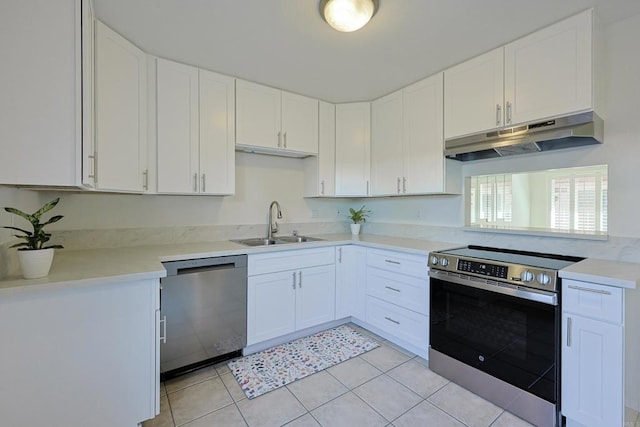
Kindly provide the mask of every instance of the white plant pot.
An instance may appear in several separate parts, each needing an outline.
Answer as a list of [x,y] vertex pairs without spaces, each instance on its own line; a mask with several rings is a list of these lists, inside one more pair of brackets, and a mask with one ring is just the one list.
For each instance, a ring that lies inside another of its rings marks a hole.
[[352,235],[359,235],[361,227],[361,224],[350,224],[351,230]]
[[18,250],[18,257],[25,280],[26,279],[33,279],[47,276],[51,267],[55,249],[49,248],[50,249],[30,250]]

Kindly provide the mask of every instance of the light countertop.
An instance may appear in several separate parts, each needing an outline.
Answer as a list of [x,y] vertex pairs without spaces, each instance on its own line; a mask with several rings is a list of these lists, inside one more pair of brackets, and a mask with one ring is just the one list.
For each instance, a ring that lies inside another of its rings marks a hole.
[[27,280],[15,276],[0,280],[0,296],[34,291],[73,288],[102,283],[162,278],[166,276],[166,272],[161,262],[169,261],[244,254],[249,254],[341,245],[355,243],[363,246],[400,251],[408,253],[427,255],[431,251],[460,246],[455,244],[422,240],[371,235],[332,234],[313,236],[324,240],[305,243],[282,244],[269,246],[250,247],[229,241],[220,241],[180,244],[151,245],[121,248],[81,250],[57,250],[50,273],[47,277]]
[[[167,261],[245,254],[250,254],[352,244],[356,244],[368,247],[392,250],[426,256],[431,251],[461,246],[457,244],[424,240],[375,235],[330,234],[313,236],[324,240],[305,243],[284,244],[269,246],[250,247],[229,241],[220,241],[180,244],[151,245],[121,248],[81,250],[60,250],[56,252],[50,274],[45,278],[26,280],[15,276],[0,280],[0,296],[34,291],[73,288],[103,283],[162,278],[166,276],[166,272],[161,263]],[[587,259],[564,269],[560,272],[560,277],[626,288],[636,288],[640,282],[640,264],[592,259]]]

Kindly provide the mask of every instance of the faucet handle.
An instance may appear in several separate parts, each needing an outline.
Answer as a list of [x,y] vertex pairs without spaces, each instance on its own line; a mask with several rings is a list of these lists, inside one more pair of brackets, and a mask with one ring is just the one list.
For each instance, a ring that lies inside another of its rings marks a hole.
[[294,229],[292,232],[292,236],[297,237],[298,235],[298,230]]
[[271,230],[272,234],[273,234],[277,233],[279,229],[278,226],[278,222],[276,221],[274,221],[274,225],[272,227],[271,225]]

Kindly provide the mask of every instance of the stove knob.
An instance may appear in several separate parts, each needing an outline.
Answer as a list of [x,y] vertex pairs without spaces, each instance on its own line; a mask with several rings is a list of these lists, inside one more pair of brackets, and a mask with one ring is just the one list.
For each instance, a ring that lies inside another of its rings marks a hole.
[[431,259],[431,264],[434,265],[438,265],[439,261],[438,257],[436,256],[432,256]]
[[521,273],[520,278],[523,282],[531,282],[534,278],[534,276],[530,271],[526,270]]
[[442,258],[440,261],[440,265],[444,267],[448,266],[449,265],[449,261],[445,258]]
[[537,280],[540,284],[544,285],[548,285],[550,283],[551,279],[548,274],[543,273],[541,273],[537,275]]

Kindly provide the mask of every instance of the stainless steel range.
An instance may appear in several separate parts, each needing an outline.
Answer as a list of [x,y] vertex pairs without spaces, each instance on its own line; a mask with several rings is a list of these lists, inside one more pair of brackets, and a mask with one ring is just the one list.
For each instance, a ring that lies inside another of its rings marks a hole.
[[558,270],[577,262],[583,258],[474,246],[452,249],[430,253],[430,336],[429,365],[432,370],[537,426],[561,426],[560,407],[560,302]]

